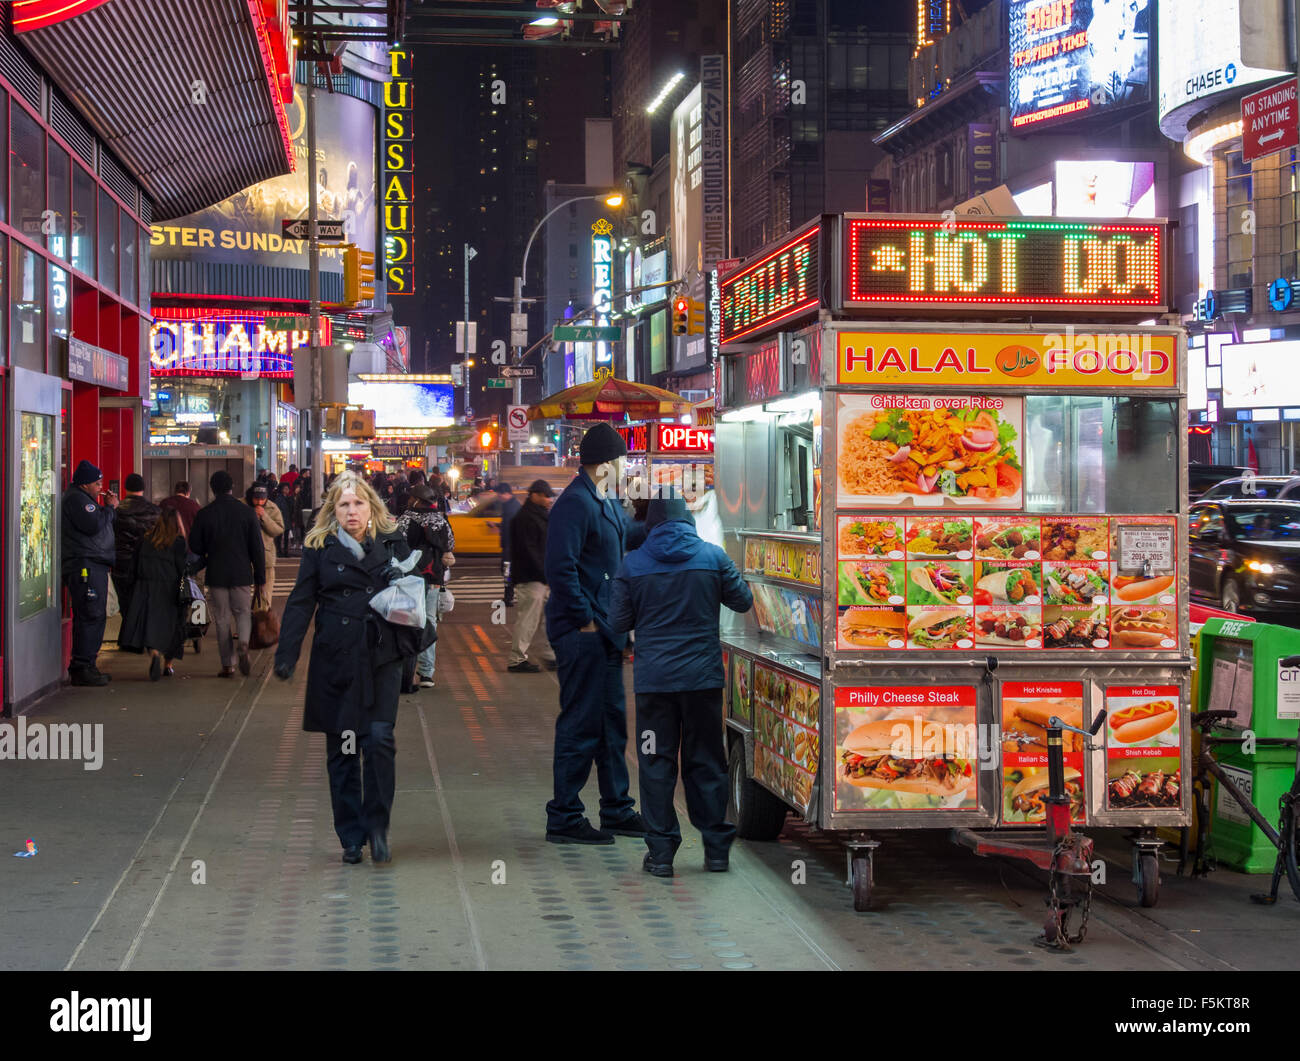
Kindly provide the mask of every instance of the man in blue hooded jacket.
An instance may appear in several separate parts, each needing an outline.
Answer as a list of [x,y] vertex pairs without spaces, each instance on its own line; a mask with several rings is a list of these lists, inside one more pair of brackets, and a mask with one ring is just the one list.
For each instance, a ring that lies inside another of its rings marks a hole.
[[[627,446],[609,424],[601,421],[586,432],[580,445],[580,471],[552,506],[548,522],[545,555],[545,578],[551,592],[545,606],[547,634],[556,658],[561,710],[556,722],[553,765],[554,797],[547,805],[547,840],[555,843],[613,844],[615,835],[644,837],[646,827],[629,794],[630,777],[624,757],[627,739],[626,708],[622,672],[626,633],[614,630],[608,619],[610,584],[622,560],[628,521],[618,503],[607,495]],[[594,828],[585,816],[580,794],[595,764],[599,784],[601,829]]]
[[671,877],[673,857],[682,840],[673,802],[678,773],[678,752],[690,821],[702,833],[707,870],[725,872],[736,827],[725,820],[728,789],[726,754],[723,741],[722,692],[725,681],[719,634],[721,604],[742,613],[753,606],[753,594],[724,550],[699,538],[683,499],[651,499],[646,521],[648,533],[644,546],[628,554],[613,583],[608,620],[616,632],[635,630],[634,689],[636,696],[641,809],[647,825],[644,869],[656,876]]

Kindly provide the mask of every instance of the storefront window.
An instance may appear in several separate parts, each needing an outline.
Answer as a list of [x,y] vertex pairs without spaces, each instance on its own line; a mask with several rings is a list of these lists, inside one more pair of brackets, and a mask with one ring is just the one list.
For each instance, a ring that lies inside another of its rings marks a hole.
[[49,373],[62,376],[67,368],[64,362],[65,343],[69,333],[70,307],[69,275],[67,271],[51,263],[48,268],[49,278],[49,290],[46,311],[48,342]]
[[298,463],[297,451],[298,435],[298,413],[296,409],[277,402],[276,409],[275,449],[276,465],[274,469],[278,477],[288,470],[289,463]]
[[44,276],[44,259],[15,240],[10,240],[10,363],[39,372],[45,372],[45,325],[42,318],[45,299]]
[[72,253],[71,261],[74,267],[89,276],[95,277],[95,201],[96,193],[95,184],[90,174],[79,166],[74,166],[73,191],[73,219],[71,239]]
[[18,617],[22,621],[55,605],[54,538],[55,490],[55,425],[53,416],[22,412],[21,417],[21,457],[20,530],[19,540],[20,566]]
[[41,239],[42,214],[45,208],[45,135],[39,124],[19,106],[15,105],[11,108],[10,179],[12,201],[11,224],[25,235],[37,240]]
[[1039,395],[1025,398],[1025,506],[1027,511],[1082,513],[1140,513],[1175,512],[1178,504],[1177,448],[1178,442],[1176,403],[1170,400],[1092,396]]
[[99,193],[98,246],[98,278],[103,285],[113,291],[118,290],[117,276],[118,240],[118,209],[115,202],[107,191],[101,189]]
[[[7,153],[8,125],[8,96],[0,90],[0,158],[6,157]],[[7,209],[8,197],[7,193],[8,183],[8,167],[0,164],[0,220],[7,218]]]
[[148,311],[150,307],[150,294],[152,289],[149,272],[149,232],[148,228],[139,230],[139,250],[137,258],[139,271],[139,295],[138,304],[143,310]]
[[48,147],[48,166],[49,170],[48,185],[49,198],[48,207],[51,212],[45,227],[46,245],[55,256],[67,261],[70,251],[68,239],[71,193],[71,165],[68,153],[51,141]]
[[124,210],[121,215],[122,230],[120,240],[121,252],[119,292],[127,303],[135,303],[137,296],[138,272],[136,262],[137,239],[135,233],[135,226]]

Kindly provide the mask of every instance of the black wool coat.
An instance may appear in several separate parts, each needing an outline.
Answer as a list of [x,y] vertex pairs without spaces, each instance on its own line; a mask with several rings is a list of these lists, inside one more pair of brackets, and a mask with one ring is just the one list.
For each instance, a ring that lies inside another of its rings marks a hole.
[[383,620],[369,605],[370,598],[389,584],[391,559],[404,560],[410,553],[404,534],[394,532],[377,537],[360,561],[331,534],[321,548],[304,548],[295,585],[285,605],[275,660],[276,668],[294,668],[308,627],[315,617],[315,630],[311,646],[303,726],[306,731],[338,734],[350,730],[360,735],[371,721],[395,722],[401,686],[403,656],[413,654],[414,646],[405,642],[402,631]]
[[187,573],[187,544],[183,537],[178,536],[170,549],[158,549],[147,539],[141,542],[133,569],[134,586],[127,613],[124,617],[118,640],[120,649],[139,653],[146,648],[160,651],[169,659],[182,659],[185,634],[185,617],[188,610],[180,604],[179,586],[181,577]]

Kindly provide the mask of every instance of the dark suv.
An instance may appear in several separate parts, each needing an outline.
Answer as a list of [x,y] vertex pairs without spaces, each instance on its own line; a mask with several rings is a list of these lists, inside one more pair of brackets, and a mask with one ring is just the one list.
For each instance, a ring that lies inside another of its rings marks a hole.
[[1300,621],[1300,501],[1261,501],[1227,499],[1196,502],[1189,511],[1189,580],[1192,597],[1215,605],[1227,611],[1266,615],[1273,621],[1294,625]]

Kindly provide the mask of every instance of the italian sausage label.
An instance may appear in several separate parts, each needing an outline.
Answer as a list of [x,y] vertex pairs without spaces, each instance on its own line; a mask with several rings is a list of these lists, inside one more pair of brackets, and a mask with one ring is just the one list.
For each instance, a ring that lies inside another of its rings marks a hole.
[[1181,737],[1179,687],[1154,685],[1150,686],[1111,686],[1106,690],[1105,703],[1108,715],[1105,727],[1107,774],[1107,808],[1112,809],[1169,809],[1181,806],[1180,742]]

